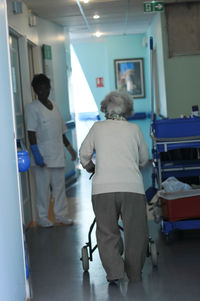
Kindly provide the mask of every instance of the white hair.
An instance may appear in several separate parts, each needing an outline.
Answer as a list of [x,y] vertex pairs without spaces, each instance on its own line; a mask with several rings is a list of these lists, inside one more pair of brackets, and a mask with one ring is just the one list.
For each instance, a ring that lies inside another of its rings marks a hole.
[[101,103],[101,107],[100,110],[105,113],[105,117],[108,118],[112,118],[113,115],[118,115],[124,117],[125,117],[129,116],[133,114],[133,98],[126,92],[113,91],[106,95],[104,99]]

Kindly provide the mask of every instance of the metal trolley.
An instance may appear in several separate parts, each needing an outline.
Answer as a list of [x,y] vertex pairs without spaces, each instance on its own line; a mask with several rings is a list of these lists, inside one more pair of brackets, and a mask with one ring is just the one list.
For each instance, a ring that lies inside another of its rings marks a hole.
[[[200,176],[200,162],[198,158],[190,160],[185,159],[183,160],[164,160],[162,154],[164,154],[168,151],[186,149],[200,149],[200,117],[193,118],[189,118],[166,119],[154,120],[153,119],[151,127],[152,149],[152,158],[153,156],[152,171],[153,186],[154,191],[161,190],[162,181],[173,176],[177,178],[195,177]],[[165,236],[166,242],[171,243],[174,239],[176,230],[200,229],[200,211],[198,207],[196,211],[197,216],[195,217],[186,214],[182,221],[179,219],[171,221],[163,218],[161,221],[161,226],[162,232]],[[158,201],[157,205],[162,207],[162,204]],[[157,188],[155,185],[157,181]]]

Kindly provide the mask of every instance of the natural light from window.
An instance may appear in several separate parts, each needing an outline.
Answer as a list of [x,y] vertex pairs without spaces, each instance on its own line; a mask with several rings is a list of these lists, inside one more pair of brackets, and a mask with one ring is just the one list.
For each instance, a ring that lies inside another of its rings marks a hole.
[[98,109],[90,89],[82,69],[78,59],[75,53],[73,46],[72,45],[70,50],[71,54],[71,60],[72,70],[69,82],[70,98],[70,105],[71,113],[74,113],[75,117],[77,134],[77,143],[79,148],[83,140],[87,134],[94,122],[94,118],[89,117],[92,116],[98,115]]

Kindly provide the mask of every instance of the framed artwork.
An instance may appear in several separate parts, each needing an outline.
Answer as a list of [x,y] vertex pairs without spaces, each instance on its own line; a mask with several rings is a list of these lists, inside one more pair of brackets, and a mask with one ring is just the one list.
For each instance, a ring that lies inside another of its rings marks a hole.
[[118,59],[114,60],[115,74],[115,81],[116,89],[119,91],[125,91],[127,92],[135,98],[144,98],[145,96],[144,74],[144,69],[143,58],[135,58],[133,59]]

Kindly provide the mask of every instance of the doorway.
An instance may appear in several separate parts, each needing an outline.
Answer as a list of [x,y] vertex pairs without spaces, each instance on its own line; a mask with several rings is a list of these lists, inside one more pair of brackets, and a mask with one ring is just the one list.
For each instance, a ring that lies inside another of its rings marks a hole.
[[[24,118],[24,111],[22,91],[21,73],[20,66],[19,43],[19,37],[11,32],[9,37],[10,43],[11,70],[12,80],[13,94],[15,111],[16,137],[17,140],[21,140],[26,145],[25,129]],[[26,228],[32,220],[31,198],[30,197],[29,177],[27,172],[20,172],[20,182],[21,194],[23,202],[22,206],[23,210],[23,223]]]

